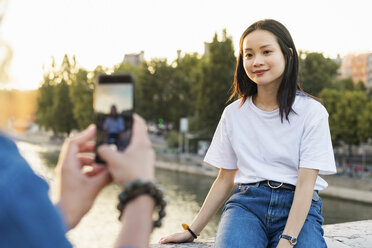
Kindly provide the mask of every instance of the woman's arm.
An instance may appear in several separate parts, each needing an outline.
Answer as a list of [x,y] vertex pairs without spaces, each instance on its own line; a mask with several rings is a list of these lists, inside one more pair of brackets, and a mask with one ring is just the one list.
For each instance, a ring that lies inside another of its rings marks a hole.
[[[200,233],[221,206],[226,200],[230,194],[233,188],[234,184],[234,178],[237,171],[236,169],[232,170],[224,169],[221,168],[218,175],[211,188],[199,212],[195,218],[190,228],[195,234]],[[182,242],[193,241],[194,238],[192,236],[188,231],[185,231],[181,233],[176,233],[160,239],[159,243],[178,242]]]
[[[311,204],[314,188],[318,173],[318,170],[303,168],[299,168],[299,174],[294,196],[294,198],[289,214],[286,225],[284,229],[283,234],[295,237],[298,237],[299,234],[308,214]],[[288,241],[284,239],[281,239],[277,247],[292,247]]]

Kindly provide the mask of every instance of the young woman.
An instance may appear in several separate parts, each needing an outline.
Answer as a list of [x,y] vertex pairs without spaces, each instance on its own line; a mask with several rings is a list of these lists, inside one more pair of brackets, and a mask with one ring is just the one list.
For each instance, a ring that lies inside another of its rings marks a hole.
[[219,174],[211,188],[200,211],[189,228],[183,232],[173,234],[160,240],[160,243],[193,241],[228,197],[235,183],[238,187],[225,204],[216,236],[215,247],[243,248],[290,247],[326,247],[323,235],[322,203],[317,191],[327,188],[327,183],[317,174],[332,174],[336,172],[328,122],[328,112],[318,101],[304,93],[298,85],[298,77],[299,65],[297,52],[289,32],[282,24],[274,20],[262,20],[253,24],[245,30],[240,40],[240,50],[234,80],[234,91],[231,98],[238,94],[240,98],[225,108],[204,161],[221,169]]

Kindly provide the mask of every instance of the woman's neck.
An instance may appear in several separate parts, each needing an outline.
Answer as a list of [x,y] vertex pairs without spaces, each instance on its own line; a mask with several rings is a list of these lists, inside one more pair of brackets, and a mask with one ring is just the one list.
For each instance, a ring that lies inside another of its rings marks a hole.
[[257,93],[257,94],[253,96],[253,103],[260,109],[266,111],[271,111],[275,110],[279,108],[277,98],[277,94],[278,90],[276,89],[263,89],[259,87],[258,86]]

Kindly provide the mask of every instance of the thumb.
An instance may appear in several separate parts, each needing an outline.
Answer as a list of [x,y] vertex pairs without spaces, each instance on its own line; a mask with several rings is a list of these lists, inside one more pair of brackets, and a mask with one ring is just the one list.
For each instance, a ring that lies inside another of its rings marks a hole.
[[118,156],[119,156],[119,154],[118,152],[113,150],[109,145],[103,144],[104,145],[100,145],[97,150],[98,153],[101,158],[108,163],[114,159]]
[[107,169],[108,168],[103,167],[99,165],[94,165],[100,167],[103,169],[99,169],[94,176],[91,177],[92,181],[94,181],[94,185],[95,183],[100,189],[109,184],[112,180],[112,178]]

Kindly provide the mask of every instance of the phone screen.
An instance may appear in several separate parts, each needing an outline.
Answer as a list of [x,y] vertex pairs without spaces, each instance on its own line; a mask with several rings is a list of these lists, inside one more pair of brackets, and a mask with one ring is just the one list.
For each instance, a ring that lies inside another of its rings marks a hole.
[[[94,95],[94,107],[97,131],[96,136],[96,147],[102,144],[107,144],[116,150],[124,150],[129,143],[131,135],[132,124],[133,122],[132,115],[134,111],[134,85],[133,78],[129,75],[101,75],[98,79]],[[101,163],[105,162],[96,155],[96,161]]]

